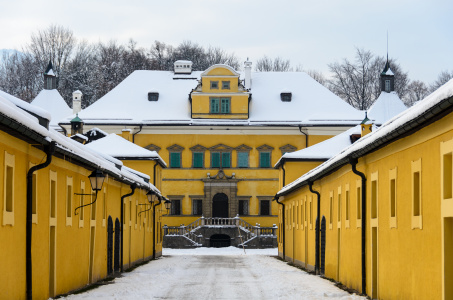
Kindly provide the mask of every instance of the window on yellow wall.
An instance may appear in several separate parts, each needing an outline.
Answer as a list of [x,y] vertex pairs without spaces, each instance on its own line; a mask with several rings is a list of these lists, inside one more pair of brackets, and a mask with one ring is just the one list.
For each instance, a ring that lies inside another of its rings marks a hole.
[[4,192],[3,198],[4,196],[3,205],[3,225],[14,225],[14,187],[15,181],[14,183],[15,155],[10,154],[5,151],[5,157],[4,180]]
[[445,154],[444,154],[442,158],[443,158],[443,172],[442,176],[443,182],[443,199],[451,199],[453,196],[453,186],[452,181],[453,171],[452,162],[453,164],[452,157],[452,152],[449,153]]
[[341,220],[341,195],[339,192],[338,197],[338,204],[337,211],[338,209],[337,214],[337,221],[340,222]]
[[420,172],[414,172],[413,175],[413,216],[420,216],[420,212],[421,210],[420,206],[421,202],[420,187],[421,187],[420,180],[421,180],[420,176]]
[[[79,221],[83,221],[84,219],[84,207],[81,207],[79,210]],[[81,189],[81,194],[83,195],[80,195],[80,199],[79,206],[83,206],[84,204],[84,189]]]
[[230,98],[221,98],[221,113],[223,114],[230,113]]
[[396,179],[391,179],[390,182],[390,200],[391,212],[390,216],[392,217],[396,217]]
[[356,190],[356,194],[357,206],[356,204],[357,210],[357,220],[361,220],[362,209],[361,208],[361,187],[359,186],[357,186]]
[[372,219],[377,218],[377,180],[373,180],[371,183],[371,217]]
[[219,89],[219,82],[217,81],[210,81],[210,88],[213,89]]
[[313,206],[312,202],[313,202],[311,198],[310,203],[310,229],[312,229],[313,223]]
[[222,81],[222,89],[230,89],[230,81]]
[[50,187],[50,217],[52,218],[56,218],[56,197],[57,193],[56,188],[57,188],[55,180],[51,180]]
[[333,198],[331,194],[330,199],[330,215],[329,219],[330,217],[329,223],[332,224],[333,222]]
[[[94,202],[91,206],[91,220],[96,220],[96,212],[97,202]],[[92,193],[92,198],[93,200],[95,196],[96,197],[94,193]]]
[[350,210],[350,201],[349,193],[348,189],[345,193],[345,217],[346,221],[349,221],[350,217],[349,218],[350,212],[349,212]]
[[66,216],[67,218],[71,218],[72,214],[72,185],[69,185],[68,183],[67,188],[66,205]]

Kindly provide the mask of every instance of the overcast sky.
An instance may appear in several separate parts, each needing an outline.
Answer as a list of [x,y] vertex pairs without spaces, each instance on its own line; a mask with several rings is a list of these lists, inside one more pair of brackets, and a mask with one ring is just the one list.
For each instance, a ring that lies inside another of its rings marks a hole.
[[378,1],[360,0],[325,0],[309,1],[295,0],[291,1],[281,0],[194,0],[175,1],[101,0],[76,0],[12,1],[0,0],[0,49],[19,49],[28,42],[32,33],[39,29],[44,29],[51,24],[62,25],[72,30],[77,38],[93,42],[115,40],[125,44],[131,37],[142,47],[149,48],[155,39],[175,46],[184,40],[189,40],[205,46],[211,45],[233,52],[243,61],[248,57],[253,61],[265,55],[272,57],[278,56],[290,60],[293,66],[301,65],[306,69],[313,69],[328,73],[328,64],[346,58],[353,58],[356,47],[367,49],[378,55],[386,55],[386,35],[389,31],[389,56],[397,60],[412,80],[416,79],[431,83],[443,69],[453,71],[453,0],[420,1],[416,0],[382,0]]

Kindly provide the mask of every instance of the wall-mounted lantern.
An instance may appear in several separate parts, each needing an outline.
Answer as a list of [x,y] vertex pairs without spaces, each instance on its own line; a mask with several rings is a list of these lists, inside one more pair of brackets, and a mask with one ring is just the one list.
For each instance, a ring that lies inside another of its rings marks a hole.
[[167,199],[166,199],[164,203],[165,207],[167,211],[168,214],[169,209],[170,211],[171,205],[171,201]]
[[[83,205],[76,208],[75,211],[75,215],[77,215],[77,210],[80,208],[94,204],[96,202],[98,193],[102,188],[103,183],[105,178],[105,175],[98,169],[94,171],[87,177],[89,178],[92,190],[96,193],[94,201],[88,204]],[[88,195],[92,196],[91,195],[93,194],[83,194],[75,193],[75,195],[81,195],[79,196]]]

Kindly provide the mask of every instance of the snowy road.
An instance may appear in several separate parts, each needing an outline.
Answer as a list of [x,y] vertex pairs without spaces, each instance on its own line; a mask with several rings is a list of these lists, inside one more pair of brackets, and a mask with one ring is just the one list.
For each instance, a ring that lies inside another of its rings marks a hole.
[[270,250],[247,250],[247,254],[231,247],[216,253],[214,249],[180,250],[164,249],[164,257],[140,267],[129,273],[124,273],[124,277],[115,279],[114,283],[100,287],[82,294],[70,296],[66,299],[344,299],[366,299],[355,295],[351,295],[335,287],[331,282],[309,274],[267,255]]

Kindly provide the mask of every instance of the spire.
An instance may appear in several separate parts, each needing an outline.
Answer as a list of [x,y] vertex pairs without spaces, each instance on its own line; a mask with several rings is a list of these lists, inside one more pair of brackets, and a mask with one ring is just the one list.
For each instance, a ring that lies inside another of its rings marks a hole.
[[53,66],[51,62],[51,61],[50,59],[47,67],[44,73],[46,75],[52,76],[56,76],[54,72],[53,71]]
[[53,66],[50,60],[49,59],[49,63],[44,73],[44,89],[47,90],[51,90],[56,89],[57,81],[56,75],[53,69]]
[[394,83],[395,80],[394,75],[390,67],[388,55],[388,31],[387,34],[387,57],[385,65],[383,70],[380,74],[380,84],[381,92],[387,92],[387,93],[391,92],[395,90]]
[[365,110],[365,117],[361,123],[361,137],[362,137],[372,132],[372,130],[373,122],[367,117],[367,113]]

